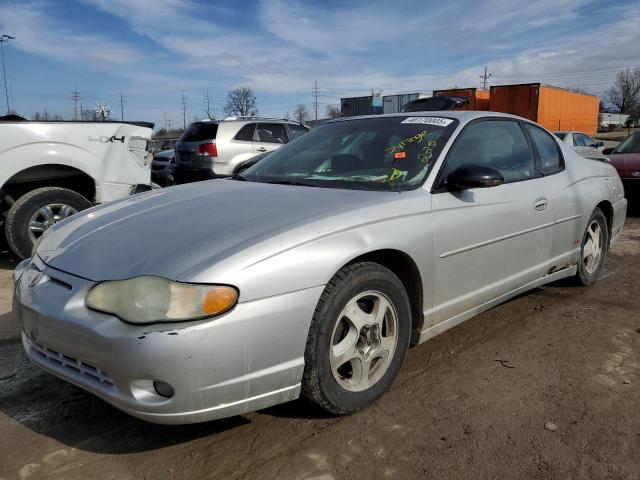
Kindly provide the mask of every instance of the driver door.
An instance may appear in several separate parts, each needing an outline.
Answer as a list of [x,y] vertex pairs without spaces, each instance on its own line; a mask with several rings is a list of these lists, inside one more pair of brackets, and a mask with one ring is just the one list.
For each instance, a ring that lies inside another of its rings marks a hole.
[[[435,254],[434,306],[432,316],[434,324],[467,312],[542,276],[552,237],[548,229],[552,228],[555,219],[544,179],[537,170],[532,149],[525,133],[517,120],[495,119],[481,119],[466,126],[447,155],[433,195],[433,218]],[[446,185],[447,176],[462,164],[479,164],[493,167],[502,173],[505,183],[495,187],[452,191]]]

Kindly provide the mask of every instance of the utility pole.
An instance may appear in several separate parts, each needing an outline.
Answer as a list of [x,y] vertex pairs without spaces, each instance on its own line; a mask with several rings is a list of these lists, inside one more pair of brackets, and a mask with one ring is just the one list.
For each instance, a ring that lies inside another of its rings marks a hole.
[[167,113],[165,110],[164,115],[164,129],[166,133],[167,130]]
[[487,82],[490,77],[492,77],[492,74],[487,74],[487,66],[485,66],[484,70],[484,74],[479,76],[483,81],[483,89],[485,89],[486,91],[487,86]]
[[168,119],[166,120],[167,124],[167,128],[169,132],[171,129],[172,120],[171,119]]
[[5,34],[0,35],[0,47],[2,59],[2,63],[4,83],[6,102],[7,114],[10,114],[9,97],[7,85],[7,80],[5,63],[4,52],[4,44],[11,40],[15,39],[15,37]]
[[84,116],[84,112],[83,105],[84,104],[80,103],[80,117],[81,121],[83,121],[85,120]]
[[186,106],[187,102],[186,101],[187,99],[183,91],[181,98],[182,107],[183,113],[183,127],[186,131]]
[[77,104],[80,98],[80,94],[77,90],[77,86],[78,85],[74,86],[74,90],[71,97],[73,102],[74,102],[74,121],[77,121]]
[[121,117],[121,121],[124,121],[124,99],[123,92],[120,92],[120,101]]
[[317,127],[318,115],[318,87],[317,80],[314,81],[314,87],[313,85],[312,91],[314,98],[315,119],[315,123]]
[[10,107],[11,111],[16,112],[16,110],[13,92],[12,83],[9,83],[9,89],[10,103]]

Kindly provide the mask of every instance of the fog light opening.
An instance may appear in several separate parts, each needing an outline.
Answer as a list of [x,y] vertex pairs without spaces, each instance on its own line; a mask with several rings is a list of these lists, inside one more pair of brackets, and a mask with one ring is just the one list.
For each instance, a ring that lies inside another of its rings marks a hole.
[[174,390],[172,386],[165,382],[157,380],[153,382],[153,386],[157,394],[163,397],[167,398],[171,398],[174,394]]

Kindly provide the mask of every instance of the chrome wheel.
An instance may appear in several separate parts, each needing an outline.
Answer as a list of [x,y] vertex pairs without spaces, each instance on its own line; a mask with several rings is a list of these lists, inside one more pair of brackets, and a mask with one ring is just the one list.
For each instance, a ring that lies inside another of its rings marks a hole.
[[393,358],[398,340],[398,317],[394,306],[384,294],[376,291],[367,291],[356,296],[349,301],[338,317],[331,336],[330,361],[333,377],[343,389],[353,392],[364,391],[377,383],[387,370]]
[[602,227],[598,221],[594,220],[589,226],[586,233],[586,240],[583,247],[582,254],[584,269],[588,274],[592,274],[597,270],[601,258],[603,254],[602,241]]
[[48,229],[55,224],[63,220],[73,214],[77,213],[77,209],[65,204],[56,203],[52,204],[49,204],[36,211],[30,218],[28,225],[29,238],[33,243]]

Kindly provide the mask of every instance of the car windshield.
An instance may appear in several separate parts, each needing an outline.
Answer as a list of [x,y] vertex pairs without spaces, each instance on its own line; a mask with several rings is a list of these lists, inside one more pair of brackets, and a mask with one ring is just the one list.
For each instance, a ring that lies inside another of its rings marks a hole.
[[244,179],[257,182],[295,184],[323,187],[384,190],[395,188],[404,189],[415,188],[422,184],[447,140],[457,125],[457,120],[449,118],[420,116],[396,116],[392,117],[356,119],[329,123],[316,128],[275,151],[241,175]]
[[623,154],[632,153],[640,153],[640,133],[635,133],[626,139],[616,148],[615,153]]

